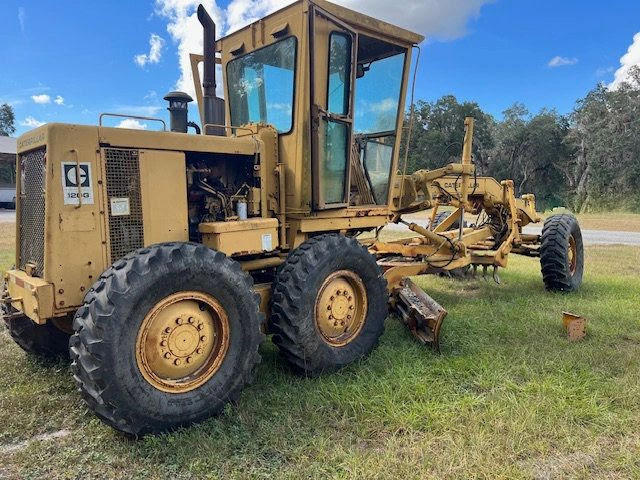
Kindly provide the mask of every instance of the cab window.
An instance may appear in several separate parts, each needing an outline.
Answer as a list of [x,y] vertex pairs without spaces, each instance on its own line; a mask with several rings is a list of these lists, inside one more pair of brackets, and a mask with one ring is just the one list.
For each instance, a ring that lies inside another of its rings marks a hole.
[[[359,167],[369,186],[369,192],[357,192],[356,198],[373,198],[376,205],[386,205],[388,201],[390,180],[396,144],[396,129],[403,110],[400,101],[406,56],[406,49],[362,34],[359,41],[355,97],[354,134],[360,156]],[[355,200],[354,204],[362,204]]]
[[287,133],[292,130],[293,122],[297,44],[295,37],[290,37],[234,60],[228,63],[227,70],[228,95],[232,126],[239,126],[251,123],[264,123],[271,124],[280,133]]

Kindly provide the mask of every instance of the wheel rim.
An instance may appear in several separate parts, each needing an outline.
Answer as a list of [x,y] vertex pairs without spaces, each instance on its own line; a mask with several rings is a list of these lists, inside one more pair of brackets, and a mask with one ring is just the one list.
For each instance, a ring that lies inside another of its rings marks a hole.
[[184,393],[195,389],[207,382],[219,369],[226,355],[229,344],[229,322],[225,311],[218,301],[209,295],[198,292],[182,292],[167,297],[153,307],[143,321],[136,342],[136,358],[139,370],[147,381],[159,390],[171,393]]
[[367,312],[367,296],[364,284],[358,275],[350,271],[343,270],[334,273],[325,280],[317,296],[315,312],[315,320],[316,326],[324,341],[332,346],[339,347],[347,345],[357,338],[364,325]]
[[568,252],[569,270],[572,276],[576,273],[577,267],[577,248],[575,239],[572,234],[569,239]]

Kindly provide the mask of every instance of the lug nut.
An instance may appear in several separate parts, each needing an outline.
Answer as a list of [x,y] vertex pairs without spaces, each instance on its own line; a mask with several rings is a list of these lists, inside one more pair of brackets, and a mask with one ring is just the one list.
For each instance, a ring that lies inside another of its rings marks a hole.
[[207,339],[207,337],[205,336],[203,336],[199,339],[203,342],[205,342]]
[[201,331],[204,329],[204,325],[203,324],[199,324],[197,328],[200,332]]
[[351,314],[350,316],[349,314],[347,317],[348,320],[351,320],[352,318]]
[[174,362],[174,363],[176,366],[180,366],[182,362],[181,361],[180,359],[176,359]]
[[349,308],[350,310],[354,310],[355,306],[354,308],[354,305],[350,305]]
[[162,347],[166,347],[167,345],[167,341],[162,341],[161,344]]
[[333,315],[329,315],[329,320],[333,320],[334,319]]
[[332,310],[332,306],[330,304],[327,308],[328,311],[331,311]]
[[203,353],[203,349],[202,348],[198,348],[196,351],[197,354],[201,354]]
[[335,299],[334,295],[333,297],[332,295],[330,298],[330,301],[334,301]]
[[171,332],[171,328],[170,327],[166,327],[168,328],[165,328],[165,333],[169,333]]
[[339,296],[342,295],[342,291],[341,290],[337,290],[336,294]]
[[187,364],[193,363],[191,362],[193,361],[192,357],[188,357],[186,360]]
[[166,353],[165,353],[164,357],[167,359],[171,358],[171,354],[168,352]]
[[177,325],[181,325],[183,324],[183,320],[182,318],[178,318],[177,320],[176,318],[176,323]]
[[188,322],[188,323],[193,324],[195,320],[194,319],[193,317],[189,317]]

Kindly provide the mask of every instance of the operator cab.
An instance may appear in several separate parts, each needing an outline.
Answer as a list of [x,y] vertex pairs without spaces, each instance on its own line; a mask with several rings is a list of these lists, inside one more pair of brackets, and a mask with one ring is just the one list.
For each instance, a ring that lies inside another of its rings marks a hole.
[[231,133],[240,136],[247,133],[241,128],[253,124],[269,124],[278,131],[280,162],[286,164],[288,185],[287,205],[302,212],[367,207],[386,207],[389,203],[390,185],[397,166],[412,47],[423,40],[422,36],[321,0],[301,0],[216,42],[220,53],[226,91],[228,124],[234,128]]

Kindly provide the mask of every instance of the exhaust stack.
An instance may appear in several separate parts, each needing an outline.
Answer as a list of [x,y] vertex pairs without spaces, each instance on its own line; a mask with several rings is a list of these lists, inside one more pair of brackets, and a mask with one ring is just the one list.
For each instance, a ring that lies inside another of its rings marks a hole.
[[203,43],[204,51],[204,66],[203,89],[204,104],[203,107],[204,114],[203,125],[204,133],[208,135],[226,136],[226,132],[224,128],[216,127],[204,127],[204,125],[225,125],[225,103],[223,99],[217,97],[216,92],[216,56],[215,52],[216,32],[216,25],[201,3],[197,11],[198,19],[203,27],[204,33],[204,39]]

